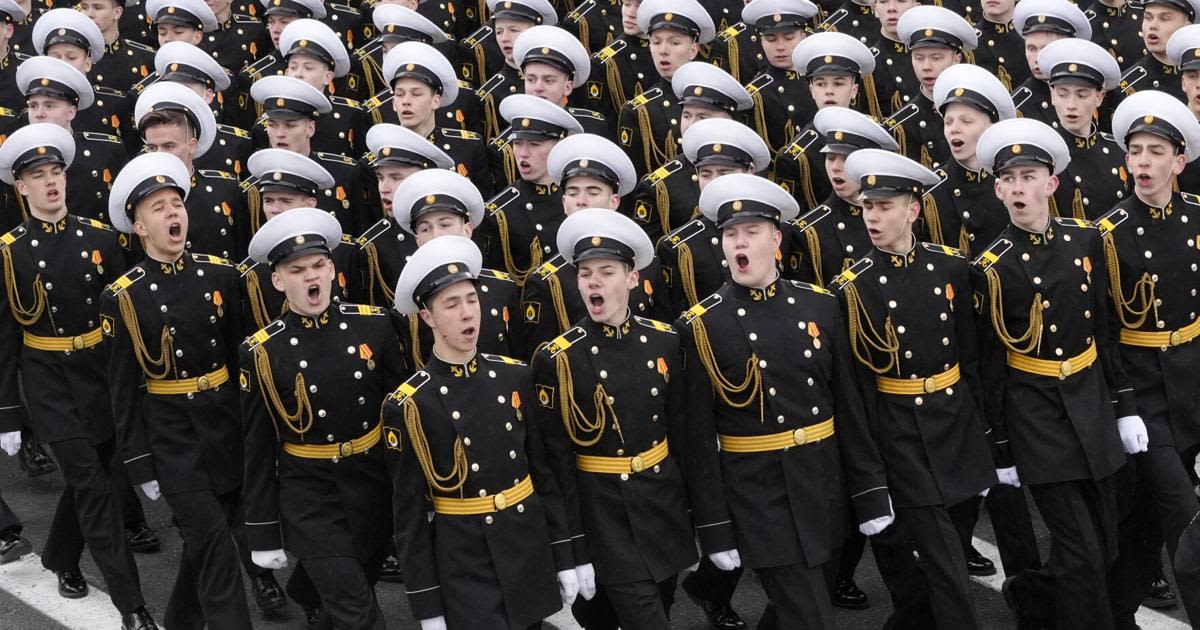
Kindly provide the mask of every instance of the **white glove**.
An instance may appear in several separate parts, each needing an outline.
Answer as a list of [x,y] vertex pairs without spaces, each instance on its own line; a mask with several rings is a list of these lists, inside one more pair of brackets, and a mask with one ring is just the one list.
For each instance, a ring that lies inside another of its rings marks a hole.
[[1148,451],[1148,433],[1143,420],[1138,415],[1121,417],[1117,421],[1118,429],[1124,450],[1129,455]]
[[1018,489],[1022,485],[1015,467],[1009,467],[995,470],[1000,484],[1008,485]]
[[140,484],[140,487],[147,498],[155,502],[161,495],[159,484],[157,480],[153,480],[151,481]]
[[740,555],[736,548],[730,550],[709,554],[709,558],[716,567],[723,571],[731,571],[741,566]]
[[880,533],[890,526],[894,520],[894,512],[891,500],[889,495],[889,514],[885,516],[879,517],[863,523],[859,524],[859,531],[864,535],[869,537]]
[[596,595],[596,588],[594,568],[592,563],[575,566],[575,570],[578,581],[578,594],[586,600],[590,600]]
[[448,630],[444,616],[438,616],[438,617],[420,620],[420,630]]
[[563,604],[569,606],[573,603],[580,589],[579,579],[574,568],[557,572],[557,579],[560,591],[560,597]]
[[7,455],[12,456],[17,454],[21,446],[21,434],[19,430],[12,432],[8,432],[0,434],[0,450],[3,450]]
[[286,555],[283,549],[263,551],[251,551],[251,559],[254,564],[262,568],[270,570],[277,570],[286,567],[288,563]]
[[1194,464],[1194,469],[1198,477],[1199,475],[1200,477],[1200,454],[1197,454],[1196,460],[1195,460]]
[[990,492],[990,488],[986,488],[982,490],[978,496],[982,498],[986,498]]

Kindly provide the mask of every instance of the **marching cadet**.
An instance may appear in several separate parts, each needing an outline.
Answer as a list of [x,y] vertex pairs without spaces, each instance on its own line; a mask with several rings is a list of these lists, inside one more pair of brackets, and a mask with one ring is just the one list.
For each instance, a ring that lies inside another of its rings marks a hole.
[[32,30],[32,44],[38,55],[44,55],[64,61],[89,77],[89,81],[93,81],[94,99],[93,104],[85,114],[77,112],[77,125],[81,128],[109,133],[119,137],[123,124],[132,110],[132,103],[121,90],[105,87],[98,83],[96,65],[103,59],[105,48],[103,35],[93,22],[77,10],[65,8],[49,10],[36,20]]
[[604,590],[622,629],[666,629],[678,574],[696,561],[681,463],[686,415],[678,336],[668,324],[634,315],[629,304],[630,291],[641,283],[639,272],[653,263],[653,246],[648,236],[630,219],[605,208],[587,208],[571,214],[560,227],[558,248],[567,263],[577,268],[576,290],[585,305],[585,316],[534,356],[532,370],[537,402],[533,415],[546,442],[547,459],[554,472],[572,521],[572,540],[576,564],[583,568],[582,584],[595,584]]
[[919,92],[901,108],[893,112],[884,122],[899,143],[899,152],[929,168],[942,164],[952,157],[941,129],[942,121],[932,101],[934,84],[943,70],[957,63],[970,62],[969,54],[977,45],[976,31],[961,17],[947,9],[936,6],[919,6],[906,11],[897,23],[897,36],[908,46],[912,68],[920,88]]
[[1013,23],[1024,39],[1026,60],[1031,76],[1012,92],[1012,97],[1022,117],[1034,119],[1052,126],[1057,121],[1052,105],[1051,90],[1041,67],[1037,60],[1041,50],[1053,41],[1068,38],[1090,39],[1091,27],[1083,11],[1074,4],[1066,0],[1034,0],[1027,2],[1023,0],[1014,8]]
[[[605,208],[617,212],[622,198],[632,191],[636,182],[632,164],[618,146],[605,138],[589,134],[576,134],[559,142],[549,154],[548,167],[552,179],[562,190],[563,211],[567,217],[585,208]],[[576,284],[577,269],[566,254],[560,251],[527,278],[522,290],[520,305],[524,330],[522,336],[525,345],[521,355],[531,357],[537,349],[565,332],[585,315],[586,305],[583,298],[570,288]],[[669,304],[669,296],[663,283],[661,269],[655,259],[640,275],[642,280],[630,292],[629,304],[633,314],[647,317],[673,314]]]
[[915,94],[918,84],[907,46],[900,40],[896,28],[902,15],[917,4],[915,0],[877,0],[873,5],[874,12],[880,23],[880,33],[871,48],[876,60],[876,72],[874,78],[881,107],[889,111],[898,111]]
[[193,0],[147,0],[145,7],[155,31],[155,40],[159,46],[174,41],[180,41],[199,46],[204,39],[205,33],[212,33],[218,29],[217,19],[214,12],[206,3]]
[[[331,28],[318,20],[302,19],[290,23],[281,34],[279,40],[280,50],[287,65],[284,74],[304,81],[318,90],[332,92],[333,81],[347,76],[351,68],[351,61],[344,45]],[[332,108],[331,112],[322,116],[311,142],[317,150],[357,158],[365,151],[364,137],[366,130],[365,114],[359,101],[330,93],[329,98]]]
[[239,259],[243,256],[250,236],[249,221],[252,212],[258,214],[260,207],[249,208],[236,175],[225,171],[197,169],[193,161],[207,152],[215,138],[216,124],[209,106],[191,89],[174,82],[159,82],[143,91],[136,102],[134,114],[137,128],[147,152],[167,152],[180,159],[191,175],[191,191],[186,201],[191,229],[185,246],[189,251],[214,254],[222,258]]
[[149,75],[153,66],[154,49],[141,42],[122,38],[119,26],[119,19],[125,9],[121,0],[86,0],[77,5],[78,9],[96,25],[102,34],[104,43],[104,56],[93,65],[92,73],[97,85],[123,92],[129,91],[133,84]]
[[680,137],[679,126],[682,115],[680,105],[672,99],[671,78],[680,67],[696,58],[701,46],[709,43],[715,35],[713,22],[706,11],[694,0],[644,0],[637,11],[638,28],[649,38],[649,51],[655,61],[654,68],[659,77],[656,83],[648,82],[642,92],[634,96],[619,109],[617,121],[619,143],[629,155],[639,175],[649,173],[676,156]]
[[[232,10],[232,0],[211,0],[205,3],[212,10],[217,22],[217,28],[212,31],[205,30],[202,40],[198,45],[232,73],[238,74],[242,68],[252,63],[262,55],[269,53],[273,48],[272,40],[263,22],[257,17],[241,13],[237,13]],[[252,112],[253,108],[248,98],[241,104],[243,110]]]
[[[1192,221],[1200,220],[1200,199],[1193,194],[1173,192],[1171,179],[1200,154],[1200,125],[1187,107],[1163,92],[1144,91],[1127,98],[1114,112],[1112,127],[1134,181],[1133,195],[1099,220],[1119,334],[1119,351],[1133,386],[1139,412],[1149,431],[1149,449],[1132,456],[1139,479],[1136,493],[1151,496],[1158,518],[1148,509],[1135,509],[1121,522],[1122,544],[1117,573],[1136,576],[1140,566],[1161,566],[1160,551],[1164,540],[1173,566],[1183,568],[1176,553],[1181,536],[1200,509],[1181,457],[1200,445],[1200,427],[1194,416],[1196,392],[1176,376],[1191,373],[1200,363],[1200,351],[1190,341],[1200,334],[1200,324],[1196,323],[1197,300],[1191,293],[1190,265],[1200,264],[1200,255],[1194,245]],[[1133,627],[1133,615],[1150,586],[1143,575],[1130,581],[1128,589],[1113,589],[1113,607],[1118,627]],[[1200,583],[1180,581],[1178,590],[1189,618],[1200,621]],[[1155,523],[1161,524],[1161,537],[1150,535],[1151,541],[1137,540],[1156,530]],[[1127,553],[1130,542],[1137,551]]]
[[976,150],[982,166],[994,175],[996,192],[1010,213],[1010,224],[972,263],[986,280],[979,289],[982,324],[981,376],[996,443],[1008,440],[1015,466],[997,470],[1001,483],[1027,485],[1050,533],[1054,552],[1044,568],[1027,570],[1005,579],[1003,594],[1019,625],[1056,625],[1059,629],[1114,628],[1105,576],[1116,551],[1116,501],[1113,474],[1124,464],[1125,454],[1146,450],[1147,430],[1136,410],[1133,391],[1117,353],[1117,331],[1108,326],[1108,273],[1103,261],[1100,231],[1086,221],[1050,217],[1049,200],[1069,156],[1065,141],[1047,125],[1031,119],[1014,119],[995,124],[982,134]]
[[573,601],[580,587],[572,552],[569,525],[557,484],[546,463],[539,423],[526,420],[527,406],[536,400],[527,364],[507,357],[478,352],[475,342],[479,334],[480,310],[476,281],[483,265],[479,249],[465,237],[444,236],[419,249],[405,268],[396,287],[396,308],[401,314],[420,318],[435,331],[431,360],[386,399],[382,410],[387,462],[392,476],[395,541],[411,611],[423,630],[456,630],[472,628],[525,629]]
[[237,370],[236,349],[241,339],[239,280],[234,264],[215,256],[186,252],[188,217],[184,202],[191,181],[185,165],[172,155],[149,154],[136,157],[118,174],[109,203],[109,216],[115,229],[141,239],[146,258],[109,285],[100,300],[100,330],[109,337],[107,367],[120,451],[131,478],[152,501],[165,495],[184,541],[176,583],[194,582],[194,589],[173,593],[165,614],[168,621],[192,597],[200,599],[200,615],[174,620],[186,627],[249,628],[250,619],[231,529],[238,513],[242,476],[242,420],[229,374]]
[[[471,181],[447,169],[432,168],[415,173],[403,181],[396,189],[392,206],[394,219],[401,228],[410,233],[418,249],[443,236],[450,235],[469,238],[484,217],[484,201]],[[520,289],[506,273],[483,267],[476,278],[480,314],[477,347],[480,351],[489,350],[489,354],[511,356],[524,350],[524,344],[520,334],[521,329],[516,323]],[[414,369],[421,369],[429,360],[429,354],[434,344],[434,332],[420,318],[409,316],[406,336],[402,335],[407,360]]]
[[[268,570],[287,566],[286,550],[297,556],[319,592],[325,621],[333,627],[380,629],[386,627],[373,590],[389,539],[389,478],[380,441],[383,428],[374,411],[407,373],[398,345],[396,323],[385,309],[335,301],[331,293],[337,271],[331,254],[343,242],[340,225],[329,213],[313,208],[294,208],[266,223],[250,243],[250,256],[257,264],[270,265],[272,286],[287,296],[288,311],[245,340],[240,348],[241,409],[245,422],[245,484],[243,491],[248,541],[254,563]],[[331,352],[344,346],[354,352]]]
[[650,48],[649,35],[641,29],[637,17],[642,0],[623,0],[619,3],[621,35],[591,56],[604,69],[607,92],[612,102],[612,111],[619,112],[626,102],[654,86],[659,76],[655,68],[656,62]]
[[[118,499],[109,476],[115,448],[113,422],[103,358],[101,326],[97,303],[106,283],[120,276],[125,260],[113,229],[101,222],[67,213],[64,176],[76,153],[71,133],[49,122],[26,125],[0,145],[0,178],[27,198],[31,219],[0,238],[0,257],[4,258],[6,297],[0,305],[0,343],[9,363],[0,380],[0,399],[16,403],[6,407],[0,432],[12,436],[11,454],[15,454],[20,442],[20,401],[25,400],[40,437],[52,447],[68,485],[59,500],[41,562],[57,575],[60,595],[72,599],[86,596],[89,590],[78,565],[86,543],[104,579],[125,630],[158,628],[145,606],[133,557],[128,549]],[[24,386],[21,396],[18,369]]]
[[381,307],[394,302],[394,286],[407,260],[418,247],[410,231],[395,222],[394,193],[403,181],[414,174],[426,169],[453,169],[454,165],[452,158],[424,138],[399,125],[376,124],[367,133],[367,143],[370,149],[367,160],[376,175],[378,192],[382,201],[384,216],[355,240],[359,250],[359,267],[364,285],[362,301]]
[[[585,132],[606,136],[611,135],[610,122],[612,111],[607,111],[608,99],[598,82],[589,81],[591,74],[591,61],[579,40],[563,29],[554,26],[536,25],[517,36],[513,49],[513,59],[520,69],[523,80],[522,92],[563,106],[579,121]],[[573,107],[577,103],[586,107]]]
[[[860,81],[863,86],[873,83],[874,59],[870,50],[858,40],[842,33],[818,33],[807,38],[794,49],[792,59],[796,72],[806,79],[816,112],[828,107],[849,107],[860,98],[870,101],[875,93],[872,87],[860,91]],[[791,192],[804,209],[814,209],[831,191],[823,160],[819,156],[824,139],[809,122],[796,133],[787,144],[775,154],[775,181]],[[871,106],[859,110],[878,114],[878,102]]]
[[752,0],[743,7],[742,18],[745,23],[753,27],[759,39],[764,68],[745,85],[753,99],[754,125],[758,134],[763,137],[773,155],[792,139],[811,117],[816,109],[811,93],[793,64],[793,51],[806,36],[806,29],[818,9],[816,5],[806,0]]
[[943,118],[943,134],[951,156],[939,174],[944,180],[925,202],[917,227],[918,237],[935,244],[956,247],[965,255],[990,243],[1007,224],[1005,207],[996,197],[991,176],[981,168],[976,150],[979,136],[994,123],[1016,117],[1016,110],[1009,92],[998,77],[981,67],[969,64],[957,64],[944,70],[935,83],[933,93],[934,106]]
[[[127,155],[120,139],[112,135],[90,131],[78,130],[75,120],[77,112],[86,110],[93,105],[95,98],[93,89],[84,75],[71,65],[55,58],[38,56],[24,61],[17,69],[16,78],[17,86],[26,97],[29,123],[47,122],[55,124],[72,133],[77,151],[81,158],[68,166],[67,193],[72,200],[79,216],[101,220],[104,216],[111,182],[127,161]],[[129,240],[121,238],[122,244],[127,245]]]
[[1164,91],[1182,102],[1185,98],[1179,83],[1177,67],[1171,63],[1167,50],[1168,43],[1173,34],[1181,28],[1195,22],[1200,11],[1200,0],[1149,0],[1143,4],[1143,18],[1141,24],[1142,39],[1147,54],[1131,65],[1123,66],[1126,72],[1121,78],[1121,94],[1126,95],[1145,90]]
[[[263,149],[251,156],[248,166],[252,184],[260,200],[264,217],[267,222],[293,209],[315,207],[319,191],[334,186],[333,176],[319,164],[304,155],[280,149]],[[248,257],[239,266],[245,292],[243,321],[248,335],[267,327],[273,320],[286,314],[286,295],[270,283],[270,265]],[[361,283],[354,246],[331,250],[330,258],[335,270],[332,292],[333,299],[349,302],[358,294]],[[353,244],[353,238],[343,233],[340,244]]]
[[383,75],[388,81],[392,94],[391,103],[399,124],[421,135],[453,158],[457,172],[475,182],[481,193],[486,196],[495,191],[498,169],[489,164],[487,149],[480,133],[461,129],[439,126],[437,112],[445,104],[454,103],[459,95],[459,82],[449,61],[430,45],[415,40],[396,44],[384,58]]
[[[473,60],[474,75],[481,83],[476,93],[482,101],[484,116],[484,137],[490,141],[499,136],[504,128],[499,109],[500,104],[511,95],[520,93],[524,83],[519,64],[514,58],[515,42],[524,31],[536,25],[556,26],[558,22],[557,13],[548,0],[486,0],[491,24],[483,26],[459,45],[464,47],[463,56]],[[464,61],[464,68],[472,62]]]
[[730,174],[714,180],[701,194],[700,210],[721,229],[721,243],[731,274],[730,281],[687,311],[674,326],[682,338],[688,421],[684,468],[701,548],[719,569],[728,570],[743,565],[755,569],[783,628],[833,628],[834,622],[823,570],[843,537],[850,496],[861,532],[872,536],[887,527],[893,518],[882,463],[867,431],[862,402],[853,384],[851,355],[836,298],[813,285],[781,279],[774,258],[781,241],[780,222],[795,219],[799,208],[794,198],[771,181],[748,174]]
[[1053,41],[1039,52],[1038,63],[1050,87],[1059,132],[1067,143],[1071,159],[1060,178],[1060,187],[1054,194],[1058,215],[1094,220],[1105,214],[1116,204],[1128,196],[1131,184],[1120,148],[1112,136],[1100,130],[1098,114],[1109,92],[1118,86],[1121,69],[1105,50],[1092,42],[1075,38]]
[[[359,233],[374,221],[369,201],[370,189],[368,185],[369,177],[365,167],[355,160],[342,155],[315,151],[311,144],[317,124],[317,116],[331,112],[331,104],[323,93],[300,79],[282,76],[271,76],[260,80],[251,87],[251,96],[263,107],[271,148],[286,149],[306,156],[318,163],[333,175],[336,186],[321,191],[317,206],[338,218],[345,233]],[[261,223],[261,218],[257,213],[251,216],[251,233],[256,232]]]
[[560,106],[530,95],[517,94],[501,103],[500,114],[509,124],[509,141],[512,145],[520,179],[488,201],[484,221],[472,237],[483,252],[486,267],[505,272],[519,285],[546,260],[553,256],[558,226],[563,220],[562,191],[552,180],[546,158],[557,142],[571,134],[583,132],[579,122]]
[[1029,66],[1024,57],[1024,39],[1014,26],[1013,19],[1016,0],[999,0],[996,2],[984,3],[981,8],[982,19],[975,26],[981,31],[979,44],[975,50],[975,63],[994,73],[1009,92],[1022,84],[1031,76]]
[[1141,22],[1144,5],[1123,0],[1095,0],[1087,12],[1092,30],[1092,41],[1106,50],[1122,68],[1131,64],[1146,54],[1141,31]]

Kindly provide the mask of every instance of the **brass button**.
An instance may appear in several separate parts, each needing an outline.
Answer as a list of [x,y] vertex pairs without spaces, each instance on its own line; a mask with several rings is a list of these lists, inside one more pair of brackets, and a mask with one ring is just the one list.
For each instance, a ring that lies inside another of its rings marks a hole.
[[796,445],[802,445],[806,443],[806,434],[804,428],[798,428],[793,431],[793,439]]

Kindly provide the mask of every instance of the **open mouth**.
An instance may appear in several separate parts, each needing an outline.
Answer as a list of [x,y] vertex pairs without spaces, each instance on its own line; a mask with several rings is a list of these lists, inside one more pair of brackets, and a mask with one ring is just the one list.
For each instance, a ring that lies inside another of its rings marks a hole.
[[274,143],[274,148],[283,149],[290,149],[290,143],[283,141],[278,141]]
[[413,111],[405,109],[400,112],[399,116],[403,119],[407,119],[413,117]]
[[959,138],[955,138],[950,141],[950,147],[956,152],[961,149],[965,146],[965,141]]
[[868,228],[868,233],[870,238],[873,242],[877,241],[880,237],[882,233],[879,229],[875,228]]
[[664,60],[658,62],[657,65],[659,69],[664,71],[669,70],[672,66],[672,62]]
[[478,330],[475,326],[471,326],[463,329],[461,331],[462,336],[466,339],[472,339],[476,337]]
[[1019,212],[1024,210],[1027,204],[1022,201],[1012,201],[1012,207]]
[[737,254],[734,259],[734,267],[740,272],[744,273],[748,270],[750,262],[748,256],[744,254]]
[[525,161],[518,161],[518,168],[521,173],[528,173],[532,170],[532,166],[529,162]]
[[316,305],[320,302],[322,294],[320,285],[315,283],[309,285],[306,292],[306,298],[310,305]]
[[605,301],[603,296],[597,293],[590,293],[587,299],[589,311],[594,314],[598,314],[602,312],[604,307]]
[[1147,174],[1140,174],[1135,176],[1135,180],[1138,185],[1144,187],[1149,187],[1153,182],[1152,177]]
[[182,240],[182,224],[179,222],[171,222],[168,227],[168,235],[171,240],[176,241]]
[[841,189],[844,185],[846,180],[843,177],[834,176],[830,178],[831,185],[836,189]]

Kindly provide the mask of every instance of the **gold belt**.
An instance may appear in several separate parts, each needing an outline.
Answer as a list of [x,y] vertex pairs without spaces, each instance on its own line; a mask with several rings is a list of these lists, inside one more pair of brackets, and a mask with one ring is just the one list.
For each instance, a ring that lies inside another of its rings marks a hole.
[[723,451],[738,453],[748,453],[772,451],[818,442],[834,435],[834,419],[831,418],[823,422],[790,431],[761,436],[731,436],[718,434],[719,448]]
[[526,475],[524,479],[512,487],[498,494],[466,499],[439,497],[433,497],[434,509],[436,513],[450,515],[475,515],[495,513],[501,511],[526,499],[534,493],[534,487],[530,476]]
[[1161,348],[1177,346],[1191,341],[1200,335],[1200,319],[1196,319],[1186,326],[1174,331],[1150,332],[1143,332],[1124,328],[1120,331],[1119,338],[1120,343],[1138,347]]
[[283,442],[283,450],[293,456],[310,459],[332,459],[348,457],[365,451],[378,443],[382,433],[382,424],[377,424],[372,430],[358,438],[338,444],[326,444],[320,445]]
[[1050,377],[1065,378],[1081,371],[1091,366],[1097,358],[1097,352],[1094,343],[1088,346],[1082,353],[1063,361],[1043,360],[1012,352],[1008,353],[1007,362],[1008,366],[1024,372]]
[[930,394],[947,388],[957,383],[960,379],[960,372],[959,365],[955,364],[951,368],[936,375],[922,379],[902,379],[885,377],[881,376],[877,377],[877,388],[881,393],[904,395],[913,395]]
[[633,457],[608,457],[604,456],[576,455],[577,466],[579,470],[592,473],[619,474],[639,473],[662,462],[668,456],[668,443],[665,438],[661,443]]
[[199,393],[219,386],[229,381],[229,374],[226,367],[222,367],[217,370],[208,373],[197,378],[175,380],[157,379],[147,379],[147,390],[150,394],[163,395],[181,395]]
[[35,335],[26,331],[22,333],[24,346],[42,351],[57,352],[77,351],[98,345],[102,339],[101,329],[97,328],[84,334],[71,337],[48,337]]

